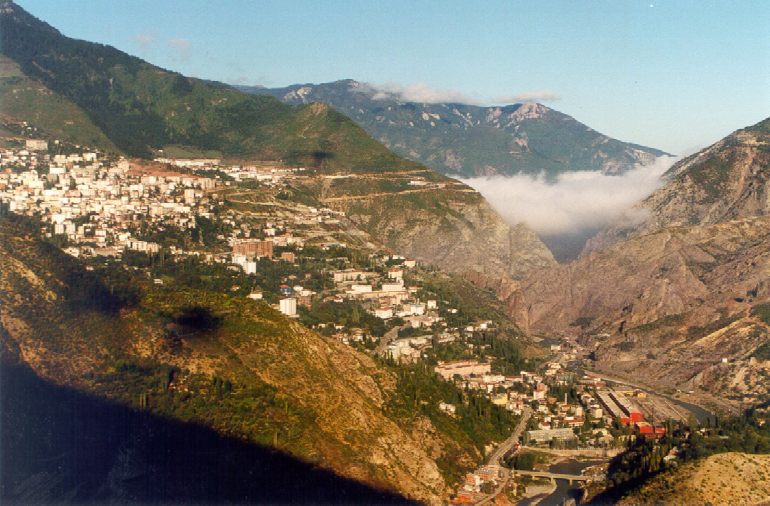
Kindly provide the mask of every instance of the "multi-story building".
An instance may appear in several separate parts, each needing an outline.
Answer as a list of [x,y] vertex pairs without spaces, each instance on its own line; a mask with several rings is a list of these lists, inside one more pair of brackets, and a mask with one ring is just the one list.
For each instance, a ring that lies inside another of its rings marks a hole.
[[269,241],[261,241],[251,240],[237,243],[233,245],[233,254],[237,254],[246,256],[265,257],[272,259],[273,255],[273,242]]
[[279,300],[279,309],[282,314],[289,316],[293,316],[297,314],[297,299],[293,298],[287,298]]
[[474,360],[463,360],[465,361],[440,362],[434,369],[434,371],[446,380],[450,380],[456,375],[463,377],[468,377],[472,375],[483,375],[491,372],[491,365],[487,363],[480,363]]

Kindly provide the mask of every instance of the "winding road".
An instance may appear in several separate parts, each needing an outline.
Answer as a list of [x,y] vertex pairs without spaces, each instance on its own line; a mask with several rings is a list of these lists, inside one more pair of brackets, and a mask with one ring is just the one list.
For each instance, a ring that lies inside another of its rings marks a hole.
[[393,328],[387,332],[385,334],[380,340],[380,341],[374,352],[375,356],[382,356],[382,355],[389,344],[398,337],[398,331],[401,329],[406,327],[407,325],[399,326]]
[[[511,450],[518,441],[532,413],[530,407],[524,407],[522,417],[512,435],[497,448],[490,457],[488,461],[488,465],[500,465],[501,460],[507,452]],[[476,506],[481,506],[490,502],[504,489],[512,475],[510,470],[501,467],[501,472],[503,473],[503,477],[493,493],[476,503]]]

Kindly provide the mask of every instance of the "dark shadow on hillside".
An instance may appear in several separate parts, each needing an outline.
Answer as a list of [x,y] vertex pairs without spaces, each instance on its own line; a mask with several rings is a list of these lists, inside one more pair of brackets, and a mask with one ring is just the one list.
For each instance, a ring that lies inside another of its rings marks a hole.
[[39,218],[26,216],[9,211],[7,204],[0,204],[0,233],[15,237],[26,237],[29,241],[18,251],[9,251],[9,255],[24,263],[28,262],[31,269],[37,263],[41,263],[42,267],[63,283],[62,292],[65,308],[73,312],[97,311],[107,315],[117,315],[121,309],[138,301],[139,297],[137,290],[127,284],[120,286],[110,286],[99,276],[87,270],[81,262],[63,252],[61,248],[41,236],[42,225]]
[[40,379],[28,367],[9,364],[4,359],[1,370],[0,439],[0,500],[5,504],[264,504],[409,504],[403,497],[373,489],[269,449],[220,435],[204,427],[172,421],[112,404],[67,388],[56,386]]

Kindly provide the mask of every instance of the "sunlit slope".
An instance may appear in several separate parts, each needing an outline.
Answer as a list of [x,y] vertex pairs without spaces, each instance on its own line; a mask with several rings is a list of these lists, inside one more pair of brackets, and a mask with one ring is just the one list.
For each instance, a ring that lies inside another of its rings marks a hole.
[[758,124],[739,130],[705,149],[675,164],[664,176],[668,183],[631,209],[624,217],[601,231],[586,246],[584,254],[599,250],[617,242],[657,231],[667,227],[691,225],[710,225],[748,217],[767,215],[770,211],[770,118]]
[[443,415],[440,427],[419,412],[402,413],[396,376],[363,354],[290,321],[261,302],[215,293],[158,287],[119,270],[97,276],[53,246],[36,239],[35,226],[6,215],[0,224],[2,343],[4,358],[28,364],[39,376],[121,404],[185,422],[192,422],[271,448],[370,485],[433,503],[446,491],[451,466],[473,466],[481,456],[460,422]]
[[327,106],[317,104],[298,107],[287,106],[272,98],[248,95],[225,85],[212,84],[161,69],[109,46],[68,38],[49,25],[33,17],[13,2],[0,3],[1,53],[17,64],[23,74],[80,107],[109,140],[125,153],[133,156],[150,157],[168,145],[196,153],[207,152],[230,158],[248,157],[308,166],[321,170],[343,169],[354,172],[386,171],[417,167],[414,163],[401,159],[375,141],[352,121]]

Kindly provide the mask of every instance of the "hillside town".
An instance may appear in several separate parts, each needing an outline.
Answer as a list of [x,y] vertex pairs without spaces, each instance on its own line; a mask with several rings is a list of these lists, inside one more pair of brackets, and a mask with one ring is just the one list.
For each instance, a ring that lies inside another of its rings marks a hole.
[[[89,262],[132,261],[132,254],[151,258],[170,258],[172,264],[191,259],[232,276],[231,291],[269,303],[273,308],[338,341],[397,364],[421,364],[465,392],[475,392],[517,418],[530,410],[532,414],[515,448],[582,449],[601,453],[621,446],[633,433],[652,440],[665,435],[662,420],[685,420],[686,414],[638,389],[610,386],[600,378],[576,373],[568,367],[575,357],[575,343],[552,344],[550,357],[522,362],[511,359],[495,336],[503,332],[498,321],[473,315],[463,308],[444,299],[424,283],[424,272],[417,262],[369,244],[340,211],[287,198],[287,193],[302,175],[302,169],[286,169],[274,166],[228,166],[215,159],[156,159],[152,167],[138,166],[128,159],[107,157],[98,151],[70,146],[65,150],[44,140],[28,139],[23,144],[0,151],[0,201],[10,211],[38,218],[48,237],[69,254]],[[474,503],[486,497],[507,475],[499,464],[485,464],[466,476],[453,502]],[[161,285],[174,280],[158,268],[146,269],[154,284]],[[440,401],[438,411],[456,418],[460,404]],[[271,283],[257,277],[265,272],[276,273]]]
[[[197,256],[207,263],[229,265],[247,275],[255,274],[260,259],[293,264],[301,257],[305,244],[324,248],[345,247],[344,212],[292,202],[280,208],[272,198],[273,209],[262,213],[221,212],[223,202],[239,204],[239,183],[246,181],[271,197],[281,193],[303,169],[224,165],[217,159],[184,159],[158,158],[152,171],[126,160],[106,157],[97,150],[68,146],[68,154],[56,154],[59,143],[27,138],[23,144],[0,152],[0,199],[11,211],[38,217],[48,230],[49,237],[61,237],[66,252],[74,256],[119,258],[128,250],[152,254],[164,251],[173,257]],[[397,255],[370,253],[369,268],[347,263],[347,268],[327,269],[328,288],[321,293],[304,287],[296,277],[280,285],[278,310],[290,317],[298,317],[297,307],[309,307],[315,297],[327,302],[356,301],[370,314],[385,322],[396,322],[399,332],[382,347],[385,355],[398,362],[413,363],[424,359],[432,346],[461,340],[464,336],[495,330],[493,321],[478,321],[459,327],[448,327],[446,320],[459,311],[431,297],[417,284],[408,284],[409,273],[418,263]],[[582,398],[569,405],[561,402],[553,413],[545,406],[558,404],[551,389],[573,383],[574,374],[562,368],[560,361],[547,362],[540,373],[524,371],[514,376],[493,373],[490,361],[459,360],[439,363],[435,368],[436,374],[467,389],[487,392],[493,402],[519,415],[524,404],[542,403],[537,412],[543,415],[539,428],[543,430],[583,426],[585,412],[595,421],[606,417],[626,419],[630,416],[625,397],[599,398],[603,410]],[[199,238],[191,247],[162,243],[162,233],[177,229]],[[214,238],[200,237],[201,219],[221,221]],[[344,332],[339,324],[334,336],[346,343],[364,340],[364,332]],[[262,299],[264,294],[259,289],[247,294],[254,299]],[[321,330],[331,321],[316,325]],[[583,385],[579,385],[577,395],[583,394]],[[369,335],[377,342],[383,336]]]
[[[177,261],[193,257],[206,264],[226,266],[247,276],[255,275],[264,262],[282,262],[299,268],[298,262],[308,256],[305,245],[325,251],[345,251],[348,245],[361,247],[361,233],[346,221],[343,212],[289,200],[284,194],[304,170],[292,168],[223,165],[219,159],[183,159],[157,158],[151,167],[139,166],[123,158],[110,158],[95,150],[36,139],[28,139],[0,152],[0,199],[9,211],[39,218],[48,238],[57,241],[68,254],[85,259],[111,259],[119,261],[131,252],[169,257]],[[247,294],[248,298],[268,300],[287,317],[298,318],[298,307],[310,307],[312,302],[352,302],[391,327],[429,330],[443,321],[437,301],[419,292],[420,286],[406,284],[406,274],[417,266],[417,262],[368,246],[367,268],[363,268],[342,255],[327,259],[327,267],[313,274],[325,277],[323,293],[304,286],[301,279],[309,280],[312,274],[282,276],[273,294],[258,286]],[[399,362],[419,361],[428,342],[425,337],[412,336],[387,343],[387,355]],[[363,341],[366,332],[333,322],[322,322],[312,325],[321,331],[332,325],[335,337],[346,344]],[[459,330],[443,328],[438,342],[450,342],[459,337]],[[457,314],[457,308],[440,308],[444,314]],[[486,329],[487,323],[480,322],[477,329]],[[473,324],[464,329],[473,333]],[[383,337],[369,334],[368,339]],[[153,280],[162,285],[162,277]]]

